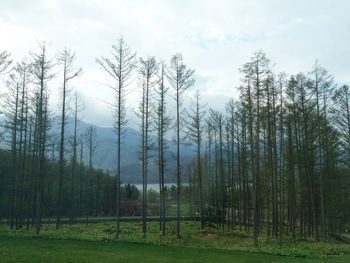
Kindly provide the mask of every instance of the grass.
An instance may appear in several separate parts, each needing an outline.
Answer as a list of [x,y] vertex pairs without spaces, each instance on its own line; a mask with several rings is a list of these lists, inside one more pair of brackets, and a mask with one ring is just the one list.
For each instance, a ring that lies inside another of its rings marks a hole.
[[106,243],[94,241],[70,240],[58,240],[52,239],[23,237],[19,238],[7,236],[0,236],[0,262],[121,262],[141,262],[145,263],[150,262],[154,263],[161,262],[218,262],[222,263],[229,262],[233,263],[238,262],[244,263],[283,262],[293,263],[302,262],[308,263],[317,262],[347,262],[345,258],[317,259],[293,258],[244,252],[227,250],[174,247],[160,246],[119,242],[117,243]]
[[[116,262],[164,262],[210,262],[210,257],[214,261],[219,259],[223,262],[234,262],[231,258],[241,257],[240,262],[350,262],[350,245],[340,240],[329,243],[318,243],[312,241],[294,242],[287,236],[282,248],[278,246],[277,241],[272,241],[269,245],[266,242],[264,233],[260,235],[258,248],[253,248],[252,236],[244,232],[235,231],[207,230],[200,230],[199,222],[185,221],[181,223],[182,235],[180,239],[176,238],[176,222],[167,222],[167,236],[161,236],[159,229],[159,222],[153,221],[147,223],[147,236],[143,238],[141,222],[121,222],[121,231],[119,240],[115,241],[115,222],[102,222],[86,225],[82,223],[74,225],[63,224],[59,231],[55,230],[55,224],[44,224],[39,237],[35,234],[34,229],[12,231],[5,225],[0,225],[0,255],[5,256],[0,258],[1,263],[9,255],[22,258],[12,262],[20,262],[25,259],[24,256],[28,253],[43,260],[50,258],[44,255],[50,255],[54,258],[60,255],[70,255],[71,247],[76,246],[77,252],[72,253],[75,258],[60,262],[86,262],[89,257],[83,256],[91,254],[84,248],[91,246],[90,250],[100,255],[104,262],[109,262],[110,257],[115,259],[114,254],[123,255],[123,261],[112,261]],[[38,249],[31,248],[31,242],[38,243]],[[133,247],[141,251],[136,254],[131,252]],[[155,261],[161,250],[163,254],[159,255],[159,261]],[[177,253],[187,256],[182,259]],[[140,255],[145,255],[145,258],[140,258]],[[280,255],[288,257],[275,257]],[[17,247],[21,248],[16,252]],[[195,254],[190,251],[197,251]]]

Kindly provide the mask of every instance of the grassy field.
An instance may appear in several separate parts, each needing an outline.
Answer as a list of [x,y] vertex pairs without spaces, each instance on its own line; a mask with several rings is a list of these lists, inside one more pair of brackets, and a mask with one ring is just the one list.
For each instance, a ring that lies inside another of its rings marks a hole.
[[3,262],[142,262],[146,263],[169,262],[218,262],[222,263],[229,262],[233,263],[238,262],[244,263],[281,262],[295,263],[300,262],[335,262],[349,262],[349,258],[334,258],[322,259],[294,258],[255,253],[228,250],[173,247],[160,246],[119,242],[120,243],[106,243],[95,241],[69,240],[60,240],[41,238],[30,238],[20,237],[0,236],[0,261]]
[[0,262],[212,262],[216,261],[225,262],[337,262],[350,262],[350,245],[344,242],[335,240],[331,243],[317,243],[312,241],[304,242],[293,242],[287,239],[281,249],[275,240],[268,245],[261,234],[259,248],[253,248],[251,235],[237,231],[200,230],[198,222],[182,222],[182,237],[177,240],[175,232],[175,222],[168,222],[167,227],[167,236],[161,236],[158,221],[148,222],[147,236],[143,238],[140,222],[122,222],[120,239],[116,241],[114,237],[115,229],[115,222],[103,222],[86,225],[81,223],[73,226],[63,224],[60,230],[56,232],[54,224],[44,224],[39,237],[35,234],[33,229],[27,230],[12,231],[5,225],[0,225]]

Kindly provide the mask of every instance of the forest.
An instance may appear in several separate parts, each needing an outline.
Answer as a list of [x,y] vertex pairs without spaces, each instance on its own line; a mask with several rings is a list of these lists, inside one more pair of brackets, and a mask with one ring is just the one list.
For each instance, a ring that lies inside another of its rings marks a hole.
[[[331,73],[316,61],[310,70],[293,75],[283,72],[275,72],[272,62],[262,50],[255,51],[239,70],[241,85],[232,89],[232,95],[223,112],[208,107],[201,95],[201,86],[195,82],[195,72],[180,53],[176,53],[167,61],[161,61],[152,56],[139,58],[122,36],[112,46],[108,57],[97,57],[96,63],[114,94],[113,103],[109,105],[113,114],[117,158],[114,163],[114,173],[94,167],[93,160],[99,146],[96,128],[92,123],[82,134],[77,131],[85,107],[81,97],[73,88],[75,79],[84,77],[83,69],[75,66],[76,53],[68,49],[61,50],[56,57],[49,57],[47,43],[41,42],[25,61],[15,61],[7,50],[0,53],[1,94],[0,191],[0,222],[6,231],[23,233],[33,231],[39,236],[50,225],[57,231],[68,231],[81,222],[94,228],[93,222],[106,217],[110,220],[110,240],[124,239],[129,225],[125,218],[134,216],[142,239],[148,239],[156,230],[159,236],[173,235],[175,241],[183,239],[192,228],[201,233],[237,233],[248,235],[251,246],[257,248],[274,242],[281,248],[285,243],[298,242],[332,243],[343,238],[343,233],[349,229],[350,184],[350,87],[337,82]],[[139,176],[143,186],[140,192],[135,186],[123,184],[121,177],[121,151],[129,117],[126,101],[132,85],[137,87],[139,104],[136,109],[139,128],[138,161],[133,164],[141,167]],[[149,166],[156,161],[159,191],[148,190]],[[59,105],[49,105],[53,78],[60,82]],[[73,136],[67,136],[67,122],[72,122]],[[183,159],[183,149],[192,151],[191,159]],[[167,166],[170,157],[177,162],[170,171]],[[171,187],[164,185],[171,177],[177,182]],[[169,149],[169,142],[176,144],[172,153]],[[192,103],[183,103],[186,97]]]

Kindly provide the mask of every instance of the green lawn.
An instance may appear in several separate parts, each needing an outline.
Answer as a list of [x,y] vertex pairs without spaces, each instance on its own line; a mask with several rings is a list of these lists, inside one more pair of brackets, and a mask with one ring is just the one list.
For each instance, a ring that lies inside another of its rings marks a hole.
[[222,262],[350,262],[350,249],[349,240],[333,239],[332,243],[308,241],[293,241],[290,236],[285,237],[282,248],[279,247],[277,239],[268,244],[263,233],[259,236],[259,247],[254,249],[252,234],[246,232],[210,229],[201,230],[198,221],[182,221],[181,226],[181,239],[176,238],[176,221],[167,222],[167,236],[162,236],[159,230],[159,222],[151,221],[147,223],[147,237],[142,236],[142,223],[138,221],[128,222],[122,222],[119,240],[115,240],[115,222],[109,221],[88,224],[80,223],[70,226],[64,223],[57,232],[54,224],[43,224],[39,237],[33,228],[11,231],[8,226],[4,224],[0,225],[0,262],[37,262],[57,261],[66,262],[143,262],[183,262],[214,262],[218,260]]
[[123,243],[125,242],[114,243],[93,241],[71,240],[60,240],[39,238],[0,236],[0,262],[119,262],[148,262],[152,263],[163,262],[218,262],[222,263],[229,262],[233,263],[238,262],[242,263],[275,262],[306,262],[349,262],[350,258],[311,259],[299,258],[293,258],[263,254],[235,251],[215,249],[207,249],[159,246],[143,244]]

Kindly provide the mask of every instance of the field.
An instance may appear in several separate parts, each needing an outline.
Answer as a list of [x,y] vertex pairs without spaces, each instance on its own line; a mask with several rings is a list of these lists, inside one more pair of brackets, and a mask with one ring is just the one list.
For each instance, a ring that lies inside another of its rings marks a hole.
[[182,222],[182,237],[177,239],[175,233],[175,222],[168,222],[167,227],[167,236],[161,236],[158,221],[148,222],[148,232],[146,238],[141,234],[141,222],[122,222],[121,227],[122,232],[118,241],[114,240],[114,232],[115,226],[114,222],[102,222],[86,225],[81,223],[71,226],[63,224],[60,230],[56,232],[54,224],[44,224],[40,236],[36,235],[32,229],[15,231],[10,231],[6,225],[0,225],[0,262],[216,262],[340,262],[350,262],[350,245],[344,242],[335,240],[331,243],[297,242],[287,241],[280,250],[276,240],[267,245],[261,234],[260,248],[253,248],[251,235],[236,231],[200,230],[198,222]]

